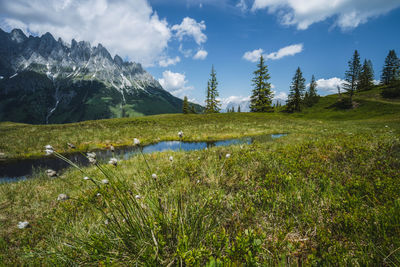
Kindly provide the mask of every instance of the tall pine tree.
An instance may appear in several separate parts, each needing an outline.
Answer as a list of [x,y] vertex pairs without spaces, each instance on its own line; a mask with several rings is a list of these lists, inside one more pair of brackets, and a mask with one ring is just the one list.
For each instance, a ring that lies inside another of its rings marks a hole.
[[287,110],[290,112],[301,111],[302,99],[305,88],[305,80],[303,77],[300,67],[298,67],[292,81],[288,98],[287,103]]
[[308,91],[306,91],[304,98],[304,103],[308,106],[310,107],[317,103],[319,99],[316,88],[317,87],[317,83],[313,74],[312,77],[310,85]]
[[400,63],[398,58],[395,52],[395,50],[390,50],[385,60],[384,66],[382,71],[381,80],[381,84],[382,82],[385,86],[386,85],[397,79],[398,72],[400,67]]
[[270,78],[267,67],[264,62],[263,56],[261,56],[258,65],[257,64],[258,69],[254,73],[255,77],[252,80],[254,88],[252,91],[250,110],[253,112],[268,112],[273,110],[271,106],[272,102],[273,94],[271,90],[271,85],[268,81]]
[[183,114],[188,114],[189,112],[189,105],[187,96],[185,96],[183,101],[183,105],[182,110]]
[[358,86],[360,75],[361,68],[359,52],[356,49],[355,51],[352,58],[348,63],[348,68],[349,68],[345,73],[345,82],[342,87],[349,93],[350,97],[350,103],[352,103],[353,96]]
[[360,74],[358,87],[358,91],[362,91],[369,90],[373,87],[374,84],[373,83],[374,73],[371,61],[365,59],[363,64],[361,68]]
[[216,73],[213,65],[212,68],[210,75],[211,76],[207,84],[207,94],[205,112],[208,113],[218,113],[220,110],[220,101],[216,99],[219,95],[217,88],[218,83],[216,77]]

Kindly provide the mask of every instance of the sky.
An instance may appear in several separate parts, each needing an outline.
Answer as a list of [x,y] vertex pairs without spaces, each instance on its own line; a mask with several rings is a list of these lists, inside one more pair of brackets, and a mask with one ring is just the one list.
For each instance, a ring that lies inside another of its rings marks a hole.
[[315,74],[319,93],[323,95],[337,92],[336,86],[342,84],[348,61],[356,48],[363,59],[370,59],[373,63],[375,78],[378,83],[385,57],[391,48],[400,54],[400,0],[11,0],[0,0],[0,27],[7,32],[14,28],[21,28],[26,34],[39,35],[49,32],[67,42],[72,39],[89,41],[93,46],[102,43],[112,55],[118,54],[126,60],[138,62],[159,81],[164,88],[180,98],[187,96],[193,102],[204,104],[206,87],[213,64],[217,74],[218,89],[223,107],[229,102],[236,103],[249,99],[252,88],[252,79],[260,54],[265,57],[276,99],[286,99],[292,78],[297,68],[301,68],[307,84]]

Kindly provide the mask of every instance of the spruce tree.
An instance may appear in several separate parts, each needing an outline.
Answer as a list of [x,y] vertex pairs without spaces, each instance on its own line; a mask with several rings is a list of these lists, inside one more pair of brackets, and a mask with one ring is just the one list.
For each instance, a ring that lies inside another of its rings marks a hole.
[[292,81],[288,98],[287,103],[287,111],[292,112],[297,111],[301,111],[301,108],[303,93],[305,89],[305,80],[303,77],[300,67],[298,67]]
[[358,86],[360,75],[361,68],[359,52],[356,49],[355,51],[352,58],[348,63],[348,68],[349,68],[345,73],[345,82],[343,85],[343,89],[344,89],[349,93],[350,97],[350,103],[352,103],[353,96]]
[[390,50],[385,60],[384,66],[382,72],[381,78],[381,82],[385,85],[387,85],[396,79],[397,79],[398,71],[399,71],[400,63],[395,52],[395,50]]
[[237,111],[239,114],[241,112],[241,108],[239,104],[238,106]]
[[315,78],[313,74],[312,76],[311,83],[310,83],[308,91],[306,91],[304,98],[304,102],[307,106],[311,107],[312,106],[316,103],[318,102],[319,97],[317,93],[316,86],[317,88],[317,83],[315,80]]
[[257,64],[258,69],[254,73],[255,77],[252,80],[254,88],[252,91],[250,110],[253,112],[268,112],[273,111],[271,106],[272,102],[273,94],[271,90],[271,85],[268,81],[270,78],[267,67],[264,62],[263,56],[261,56],[258,65]]
[[188,114],[189,112],[189,105],[187,96],[185,96],[183,102],[182,110],[183,114]]
[[219,95],[217,88],[218,83],[216,77],[216,73],[213,65],[212,68],[210,75],[211,76],[207,84],[207,95],[205,111],[207,113],[218,113],[220,110],[220,101],[216,99]]
[[193,106],[192,104],[190,108],[190,113],[195,114],[197,114],[195,108],[194,104]]
[[370,90],[374,84],[373,83],[374,74],[372,64],[373,63],[369,60],[364,60],[364,62],[361,68],[360,76],[359,81],[358,87],[358,91],[361,91]]

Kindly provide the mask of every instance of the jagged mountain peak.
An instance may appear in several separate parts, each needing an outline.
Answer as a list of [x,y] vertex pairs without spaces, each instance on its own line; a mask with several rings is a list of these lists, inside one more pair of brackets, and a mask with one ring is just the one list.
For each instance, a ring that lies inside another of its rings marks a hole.
[[24,42],[27,38],[27,37],[23,32],[22,30],[18,29],[13,29],[10,33],[11,40],[16,41],[14,42],[20,43]]
[[[92,47],[89,42],[72,39],[70,45],[64,43],[61,38],[55,39],[51,33],[46,33],[41,36],[32,36],[26,37],[22,31],[16,29],[8,33],[0,30],[0,83],[0,121],[15,116],[19,117],[15,121],[35,123],[65,122],[139,114],[152,114],[180,112],[182,101],[164,90],[158,82],[147,72],[143,69],[140,63],[124,61],[118,54],[112,57],[106,48],[101,44]],[[24,101],[28,101],[31,109],[36,110],[31,114],[23,114],[19,109],[23,108]],[[11,96],[16,98],[3,104],[1,100]]]

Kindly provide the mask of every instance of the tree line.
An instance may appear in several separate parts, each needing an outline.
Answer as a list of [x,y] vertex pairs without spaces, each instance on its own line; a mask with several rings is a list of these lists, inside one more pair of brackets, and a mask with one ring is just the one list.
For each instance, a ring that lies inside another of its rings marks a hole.
[[[274,94],[269,81],[270,77],[264,57],[261,55],[257,65],[257,69],[253,72],[254,76],[252,80],[252,94],[250,98],[250,112],[272,112],[277,109],[289,112],[297,112],[301,111],[303,107],[310,107],[317,103],[320,97],[317,92],[317,83],[313,74],[310,82],[307,86],[300,67],[297,68],[291,82],[288,98],[284,107],[278,102],[272,105]],[[345,73],[345,82],[340,86],[338,86],[338,92],[340,100],[343,101],[340,88],[344,89],[349,97],[347,101],[352,105],[353,101],[353,97],[355,93],[372,89],[374,86],[374,72],[371,60],[365,58],[362,65],[360,55],[356,49],[353,55],[348,62],[348,69]],[[390,50],[385,60],[381,76],[381,85],[384,86],[382,93],[383,97],[396,97],[400,96],[400,61],[394,50]],[[205,106],[204,113],[218,113],[221,109],[221,104],[218,98],[219,94],[217,89],[218,83],[214,66],[212,66],[210,77],[207,83]],[[183,113],[195,113],[194,106],[190,107],[186,96],[183,103]],[[235,112],[234,107],[227,109],[227,112]],[[241,112],[240,104],[236,112]]]

